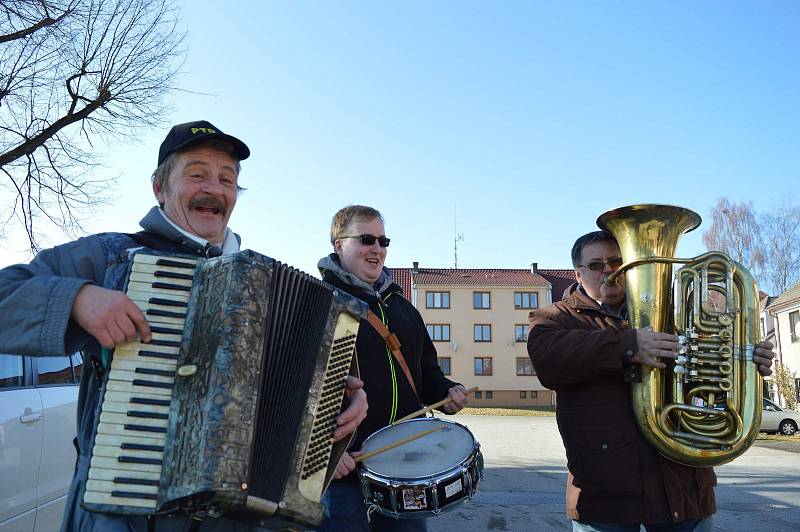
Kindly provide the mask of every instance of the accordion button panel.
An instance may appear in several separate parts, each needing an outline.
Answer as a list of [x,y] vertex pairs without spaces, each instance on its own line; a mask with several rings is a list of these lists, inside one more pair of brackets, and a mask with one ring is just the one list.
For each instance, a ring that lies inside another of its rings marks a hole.
[[150,343],[132,342],[115,349],[107,377],[84,498],[86,504],[110,505],[155,510],[157,500],[172,393],[195,265],[194,260],[137,253],[134,258],[125,293],[145,314],[153,335]]

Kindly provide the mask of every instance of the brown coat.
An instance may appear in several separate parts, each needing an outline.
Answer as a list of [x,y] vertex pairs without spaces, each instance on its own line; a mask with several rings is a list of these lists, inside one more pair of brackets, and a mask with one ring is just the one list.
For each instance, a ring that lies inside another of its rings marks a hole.
[[568,467],[581,491],[577,506],[581,521],[623,524],[674,522],[707,517],[716,511],[714,492],[716,476],[712,468],[695,468],[679,464],[659,455],[639,433],[633,414],[629,380],[636,375],[635,368],[623,365],[622,354],[628,351],[637,352],[635,331],[627,328],[627,322],[603,311],[597,303],[577,288],[576,283],[564,300],[530,313],[530,331],[528,341],[528,353],[543,385],[557,392],[557,422],[567,454]]

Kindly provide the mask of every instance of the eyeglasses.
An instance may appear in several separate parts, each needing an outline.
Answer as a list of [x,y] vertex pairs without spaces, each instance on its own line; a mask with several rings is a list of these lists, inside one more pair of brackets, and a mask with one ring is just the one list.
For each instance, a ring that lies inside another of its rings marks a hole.
[[343,239],[350,238],[359,239],[362,245],[369,246],[373,245],[377,241],[379,246],[384,248],[388,247],[390,243],[390,239],[384,236],[376,236],[369,234],[361,234],[363,235],[346,236],[342,236],[338,238]]
[[600,271],[604,270],[606,263],[612,270],[617,270],[623,263],[623,259],[619,257],[615,257],[607,260],[597,261],[592,261],[585,265],[580,265],[578,266],[587,268],[592,271]]

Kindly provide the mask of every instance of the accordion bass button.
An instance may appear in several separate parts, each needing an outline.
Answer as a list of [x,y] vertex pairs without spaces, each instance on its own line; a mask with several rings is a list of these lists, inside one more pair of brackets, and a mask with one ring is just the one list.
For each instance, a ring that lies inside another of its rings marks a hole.
[[193,364],[189,365],[185,365],[178,368],[177,374],[182,377],[188,377],[194,375],[197,371],[197,366]]

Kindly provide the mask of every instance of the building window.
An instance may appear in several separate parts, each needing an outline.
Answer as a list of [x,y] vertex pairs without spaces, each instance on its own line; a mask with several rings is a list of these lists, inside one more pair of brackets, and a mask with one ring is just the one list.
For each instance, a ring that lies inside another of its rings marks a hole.
[[535,375],[532,364],[530,358],[526,357],[517,357],[516,360],[517,376],[530,376]]
[[450,308],[450,292],[426,292],[426,308]]
[[533,399],[537,399],[538,397],[538,392],[536,391],[530,391],[530,398]]
[[492,361],[491,357],[474,357],[474,375],[481,376],[492,375]]
[[474,309],[491,309],[491,301],[490,292],[473,292],[473,305]]
[[527,397],[527,392],[525,391],[520,391],[519,394],[520,399],[526,399]]
[[515,324],[515,342],[527,342],[528,333],[529,333],[529,324]]
[[798,330],[798,324],[800,321],[800,311],[794,311],[789,313],[789,321],[791,342],[797,342],[800,338],[800,330]]
[[520,309],[532,309],[538,307],[538,292],[514,292],[514,304],[515,308]]
[[474,324],[474,342],[491,342],[491,324]]
[[451,357],[439,357],[438,360],[439,365],[444,375],[451,375]]
[[486,391],[486,399],[489,400],[493,399],[493,391]]
[[482,391],[477,391],[474,393],[475,399],[482,399]]
[[762,317],[760,319],[760,328],[761,336],[762,340],[766,335],[765,324],[765,319],[766,318]]
[[433,341],[446,342],[450,341],[450,324],[429,324],[426,326],[429,335]]

